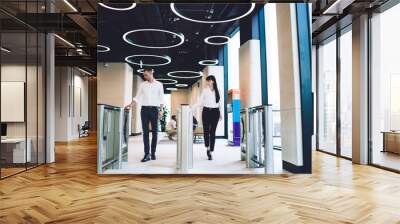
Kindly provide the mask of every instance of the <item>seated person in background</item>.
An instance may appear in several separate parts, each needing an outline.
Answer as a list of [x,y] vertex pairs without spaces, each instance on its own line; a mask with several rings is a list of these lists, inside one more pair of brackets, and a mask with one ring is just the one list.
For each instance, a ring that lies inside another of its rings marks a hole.
[[195,130],[198,126],[198,122],[196,118],[193,116],[193,131],[195,131]]
[[174,140],[173,138],[177,133],[177,128],[176,115],[172,115],[170,120],[167,125],[166,130],[167,128],[167,130],[166,134],[167,132],[168,137],[170,140]]

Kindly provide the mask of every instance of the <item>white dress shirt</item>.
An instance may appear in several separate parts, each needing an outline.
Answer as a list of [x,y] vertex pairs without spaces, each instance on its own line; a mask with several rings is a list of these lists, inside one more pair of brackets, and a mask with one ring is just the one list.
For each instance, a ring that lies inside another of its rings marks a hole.
[[141,105],[142,106],[153,106],[160,107],[161,104],[163,104],[164,93],[163,84],[157,80],[153,80],[153,82],[146,81],[140,84],[140,85],[135,98]]
[[217,104],[216,99],[215,92],[208,87],[204,88],[200,96],[199,101],[192,107],[195,108],[200,106],[204,107],[213,108],[219,108],[221,114],[223,111],[223,104],[222,99],[220,96],[220,100]]

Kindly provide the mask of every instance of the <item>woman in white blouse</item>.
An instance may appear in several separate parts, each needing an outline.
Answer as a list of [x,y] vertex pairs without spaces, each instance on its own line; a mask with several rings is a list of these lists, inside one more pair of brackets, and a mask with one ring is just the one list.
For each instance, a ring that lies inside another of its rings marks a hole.
[[211,75],[206,78],[206,88],[204,88],[202,92],[198,103],[193,107],[201,106],[203,107],[202,112],[202,120],[204,132],[204,140],[205,146],[207,150],[207,155],[209,160],[212,160],[212,152],[214,151],[215,143],[215,136],[216,130],[218,123],[222,118],[223,104],[221,101],[220,94],[218,89],[216,80],[214,76]]

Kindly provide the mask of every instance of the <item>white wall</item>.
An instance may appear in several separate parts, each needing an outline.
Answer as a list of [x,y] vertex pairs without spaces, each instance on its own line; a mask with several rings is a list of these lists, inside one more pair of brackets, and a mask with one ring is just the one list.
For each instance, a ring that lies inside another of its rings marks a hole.
[[281,123],[282,149],[282,160],[297,166],[303,166],[302,147],[301,110],[300,95],[300,79],[297,38],[296,15],[294,4],[276,4],[277,16],[279,60],[280,82],[280,91]]
[[131,67],[126,63],[105,63],[98,63],[97,68],[97,88],[98,104],[105,104],[118,107],[124,107],[132,102],[132,98],[133,72]]
[[[29,83],[29,87],[36,86],[36,79],[34,82],[30,76],[32,74],[36,75],[36,67],[30,66],[25,67],[25,65],[11,64],[6,65],[1,65],[1,81],[8,82],[8,81],[13,82],[13,81],[22,82],[26,83],[25,76],[28,75]],[[27,88],[27,106],[31,108],[26,110],[31,113],[27,113],[27,122],[29,122],[28,127],[28,136],[35,131],[36,136],[36,127],[37,113],[32,113],[32,108],[36,109],[37,106],[36,102],[36,87],[34,88]],[[25,137],[25,130],[26,122],[12,122],[7,124],[7,133],[8,137]],[[7,110],[7,108],[1,108],[1,110]],[[35,103],[31,105],[32,101]]]
[[246,108],[251,107],[258,106],[262,104],[261,82],[261,67],[260,60],[261,62],[260,53],[260,40],[250,40],[243,44],[242,44],[239,50],[239,59],[240,63],[239,66],[240,88],[241,108]]
[[69,67],[56,67],[55,87],[55,141],[68,141],[79,138],[78,125],[83,125],[85,121],[88,121],[88,77],[75,68]]
[[[1,81],[8,82],[24,82],[26,86],[26,106],[22,107],[20,112],[25,113],[26,111],[27,119],[22,122],[7,122],[7,137],[14,138],[26,137],[30,139],[32,155],[32,161],[36,162],[36,158],[39,158],[40,163],[44,163],[44,152],[45,148],[44,133],[45,135],[44,126],[45,124],[44,109],[44,75],[40,66],[34,66],[22,64],[3,64],[1,67]],[[11,108],[1,108],[1,110],[11,110]],[[36,154],[39,153],[39,156]]]
[[[131,133],[134,134],[138,134],[142,132],[141,118],[140,115],[141,105],[138,103],[140,102],[134,102],[131,109]],[[135,97],[137,93],[138,89],[140,85],[143,81],[141,77],[137,75],[133,75],[132,80],[132,96]]]

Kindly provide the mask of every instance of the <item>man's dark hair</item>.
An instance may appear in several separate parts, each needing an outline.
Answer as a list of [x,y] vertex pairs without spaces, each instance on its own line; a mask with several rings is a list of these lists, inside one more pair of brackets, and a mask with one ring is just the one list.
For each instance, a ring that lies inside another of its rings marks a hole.
[[154,70],[153,69],[149,67],[145,67],[143,70],[144,72],[148,71],[146,72],[153,72]]

